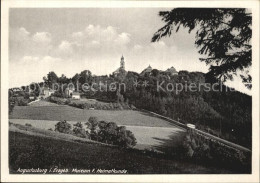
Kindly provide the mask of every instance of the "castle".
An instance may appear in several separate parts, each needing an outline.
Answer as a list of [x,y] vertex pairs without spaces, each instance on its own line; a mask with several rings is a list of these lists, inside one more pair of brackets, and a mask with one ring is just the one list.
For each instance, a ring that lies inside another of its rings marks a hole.
[[[114,76],[118,76],[121,73],[127,73],[127,71],[125,69],[125,63],[123,55],[122,55],[120,63],[120,67],[115,71],[113,73]],[[172,66],[173,67],[169,68],[168,69],[164,71],[160,71],[172,76],[174,75],[178,75],[178,73],[174,67]],[[143,76],[147,73],[150,74],[152,71],[153,69],[150,65],[139,74]]]

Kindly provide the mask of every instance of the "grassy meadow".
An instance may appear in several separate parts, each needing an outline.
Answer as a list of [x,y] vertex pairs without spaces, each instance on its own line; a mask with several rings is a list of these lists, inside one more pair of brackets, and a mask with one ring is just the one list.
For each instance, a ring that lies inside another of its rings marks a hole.
[[157,127],[173,127],[174,125],[162,119],[150,116],[148,113],[138,111],[128,110],[91,110],[81,109],[69,106],[63,105],[58,106],[15,106],[13,112],[9,118],[12,119],[23,119],[44,120],[48,120],[57,121],[61,120],[86,122],[90,116],[94,116],[98,118],[98,120],[102,120],[114,122],[120,125],[144,126]]

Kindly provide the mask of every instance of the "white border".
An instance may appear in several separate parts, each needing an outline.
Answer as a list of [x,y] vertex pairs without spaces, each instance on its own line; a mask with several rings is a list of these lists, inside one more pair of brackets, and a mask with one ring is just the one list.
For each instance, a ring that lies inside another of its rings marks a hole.
[[[109,182],[189,182],[259,182],[259,1],[187,1],[122,1],[45,1],[37,0],[39,1],[11,0],[2,0],[1,3],[1,80],[1,182],[38,182],[36,181],[46,182]],[[51,8],[49,7],[62,8],[71,8],[76,7],[80,8],[89,7],[114,7],[118,8],[129,7],[164,7],[168,8],[175,7],[232,7],[251,8],[253,16],[253,35],[252,39],[253,51],[252,71],[253,85],[252,91],[253,103],[253,137],[252,170],[252,174],[242,175],[233,174],[229,175],[219,175],[199,174],[187,175],[183,174],[167,175],[86,175],[15,175],[9,174],[8,165],[8,29],[9,25],[8,20],[10,7]]]

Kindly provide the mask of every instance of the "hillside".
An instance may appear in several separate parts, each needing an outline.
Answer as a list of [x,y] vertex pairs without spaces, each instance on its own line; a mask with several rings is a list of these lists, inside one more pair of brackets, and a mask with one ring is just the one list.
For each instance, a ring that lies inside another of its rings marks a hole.
[[[242,93],[232,90],[224,85],[216,85],[216,83],[209,82],[204,73],[198,72],[179,71],[177,75],[171,75],[166,72],[162,72],[154,69],[142,75],[134,72],[124,72],[116,75],[104,76],[92,76],[91,71],[85,70],[71,78],[67,78],[63,75],[62,77],[58,77],[54,72],[50,72],[47,76],[45,83],[40,83],[39,87],[46,85],[51,87],[53,83],[57,83],[66,87],[70,83],[80,89],[81,97],[94,99],[101,101],[136,107],[139,109],[145,109],[171,118],[179,121],[184,124],[189,123],[195,124],[197,128],[230,141],[237,143],[246,147],[251,148],[252,136],[252,97]],[[61,88],[53,94],[57,97],[65,97],[64,91]],[[34,88],[35,95],[39,94],[41,88]],[[87,84],[93,88],[86,90],[84,89],[84,84]],[[110,88],[113,84],[113,89]]]
[[[168,159],[155,154],[145,154],[141,151],[136,150],[118,149],[120,148],[94,143],[90,143],[67,141],[60,139],[54,139],[41,136],[34,136],[33,138],[29,135],[24,133],[9,131],[10,173],[17,173],[17,169],[30,169],[33,167],[39,167],[53,170],[56,165],[58,169],[68,169],[68,172],[63,170],[63,173],[80,173],[78,172],[71,172],[73,168],[78,170],[83,169],[98,170],[96,169],[109,170],[113,169],[120,170],[127,170],[127,174],[151,174],[155,173],[160,174],[165,174],[169,173],[172,174],[207,173],[231,173],[233,172],[222,168],[205,167],[194,163],[172,159]],[[85,174],[91,174],[91,172],[85,172]],[[60,173],[58,172],[46,172],[49,173]]]

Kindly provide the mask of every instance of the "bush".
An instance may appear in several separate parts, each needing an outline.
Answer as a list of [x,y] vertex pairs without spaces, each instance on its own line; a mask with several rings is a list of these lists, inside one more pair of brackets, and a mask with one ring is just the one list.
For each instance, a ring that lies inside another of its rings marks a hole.
[[88,137],[87,136],[87,134],[85,130],[81,128],[77,127],[74,127],[73,130],[73,134],[74,134],[79,137],[84,138]]
[[251,153],[247,153],[227,147],[222,144],[217,142],[218,141],[209,141],[198,135],[194,133],[188,133],[184,141],[183,147],[184,149],[184,156],[203,163],[207,162],[208,163],[212,163],[222,165],[220,164],[225,164],[228,166],[230,166],[238,168],[243,168],[250,167],[251,157]]
[[32,127],[32,125],[27,123],[26,122],[25,126],[30,127]]
[[[136,145],[136,139],[131,131],[128,130],[127,131],[125,126],[122,126],[118,127],[116,123],[112,122],[101,121],[97,123],[96,122],[96,118],[92,118],[94,117],[90,118],[89,123],[94,123],[95,128],[93,129],[93,126],[90,125],[90,129],[92,126],[92,129],[90,133],[90,138],[93,140],[97,140],[104,143],[116,145],[126,148],[127,147],[132,147]],[[96,128],[97,126],[98,128],[97,130]]]
[[74,126],[79,128],[83,128],[83,126],[81,122],[77,122],[77,123],[72,126]]
[[85,138],[89,136],[88,135],[84,129],[83,130],[83,126],[81,122],[77,122],[77,123],[72,126],[74,126],[73,130],[73,134],[79,137]]
[[71,128],[72,128],[70,124],[66,122],[68,121],[65,120],[63,121],[58,122],[55,126],[55,131],[57,131],[61,133],[65,133],[70,134],[71,132]]
[[[108,122],[110,123],[107,123],[104,129],[99,131],[100,132],[102,133],[98,133],[99,140],[100,139],[103,139],[105,143],[112,144],[116,145],[117,135],[117,128],[118,128],[117,124],[113,122]],[[100,135],[102,134],[101,138],[99,136]]]
[[68,104],[67,99],[53,96],[50,96],[49,99],[50,102],[55,103],[61,105],[65,105],[67,102]]
[[127,131],[125,126],[122,126],[117,128],[118,133],[117,136],[116,144],[122,147],[124,147],[135,146],[136,144],[136,138],[135,138],[133,133],[130,131],[128,129]]
[[88,119],[88,123],[85,124],[89,126],[88,127],[91,131],[95,131],[97,126],[98,126],[98,121],[96,117],[91,117]]
[[185,137],[184,144],[185,154],[183,154],[187,157],[199,160],[208,160],[212,158],[210,154],[210,148],[206,143],[202,141],[198,138],[196,138],[196,136],[189,134]]
[[27,105],[29,102],[29,100],[25,99],[20,99],[17,101],[17,105],[20,106],[27,106]]

